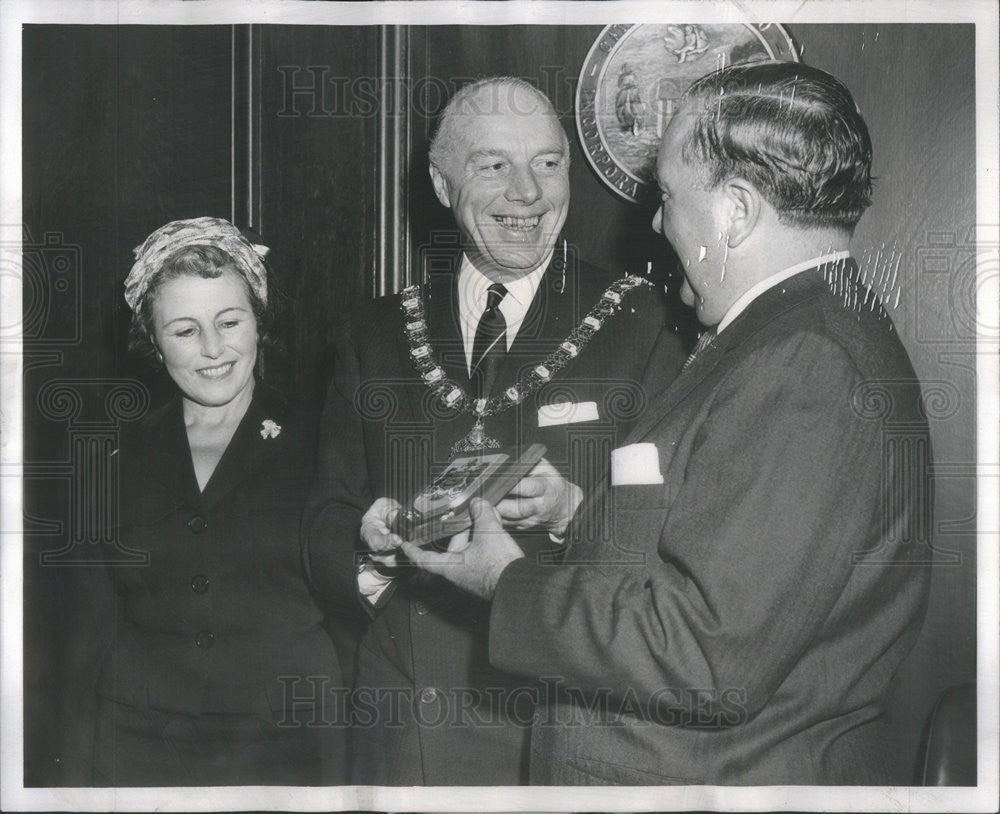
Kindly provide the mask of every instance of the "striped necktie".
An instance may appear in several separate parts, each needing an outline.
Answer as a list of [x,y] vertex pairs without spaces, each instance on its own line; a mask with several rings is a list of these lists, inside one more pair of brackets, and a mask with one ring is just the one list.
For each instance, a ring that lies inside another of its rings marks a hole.
[[715,327],[705,331],[701,334],[695,347],[684,363],[682,370],[687,370],[697,355],[701,353],[704,349],[710,345],[717,335]]
[[506,354],[506,321],[499,307],[507,292],[505,286],[498,283],[490,286],[487,292],[487,305],[479,321],[474,339],[470,379],[477,398],[487,397],[495,379],[500,364]]

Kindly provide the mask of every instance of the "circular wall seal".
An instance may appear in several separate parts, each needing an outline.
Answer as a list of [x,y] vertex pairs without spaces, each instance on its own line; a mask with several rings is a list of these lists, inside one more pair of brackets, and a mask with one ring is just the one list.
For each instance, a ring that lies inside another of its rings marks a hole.
[[636,203],[647,189],[655,185],[655,162],[660,139],[681,95],[697,78],[729,64],[770,59],[798,61],[799,57],[792,40],[782,26],[773,24],[682,24],[617,24],[606,26],[591,48],[581,71],[576,100],[576,124],[585,155],[600,178],[619,196]]

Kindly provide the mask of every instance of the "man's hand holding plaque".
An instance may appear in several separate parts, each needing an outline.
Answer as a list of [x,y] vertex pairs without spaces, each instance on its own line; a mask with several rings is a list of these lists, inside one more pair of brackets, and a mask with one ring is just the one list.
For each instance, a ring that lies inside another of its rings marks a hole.
[[402,507],[399,502],[390,498],[383,497],[377,499],[366,512],[362,519],[360,534],[370,553],[371,558],[381,569],[394,568],[400,564],[396,555],[403,540],[391,529]]
[[518,529],[544,527],[553,535],[562,536],[583,497],[581,489],[561,476],[544,458],[494,507],[484,500],[474,499],[471,504],[472,529],[457,534],[450,541],[446,552],[427,551],[404,541],[400,548],[414,564],[425,570],[444,577],[459,587],[487,600],[491,599],[503,570],[512,562],[524,556],[523,551],[504,529],[505,525]]
[[524,477],[495,507],[504,526],[518,530],[543,527],[556,537],[562,537],[569,522],[583,498],[582,488],[564,479],[550,462],[542,458],[528,476]]

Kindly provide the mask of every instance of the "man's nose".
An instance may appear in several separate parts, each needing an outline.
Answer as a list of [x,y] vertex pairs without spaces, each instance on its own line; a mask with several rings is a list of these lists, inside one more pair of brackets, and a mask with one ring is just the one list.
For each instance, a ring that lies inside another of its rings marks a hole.
[[204,356],[214,359],[219,357],[223,350],[223,344],[220,332],[214,326],[206,329],[202,333],[202,352]]
[[530,167],[513,167],[505,197],[508,201],[532,204],[541,196],[541,190],[534,173]]

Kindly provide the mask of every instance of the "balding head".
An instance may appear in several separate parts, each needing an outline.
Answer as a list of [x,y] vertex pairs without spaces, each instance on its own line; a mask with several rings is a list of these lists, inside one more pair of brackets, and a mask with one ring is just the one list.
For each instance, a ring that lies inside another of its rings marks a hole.
[[[461,143],[468,130],[472,119],[479,116],[505,115],[529,117],[541,115],[551,117],[558,127],[558,119],[555,109],[548,97],[528,82],[518,77],[503,76],[485,78],[466,85],[459,89],[446,105],[439,117],[437,126],[429,146],[429,159],[431,164],[443,170],[450,157]],[[568,140],[563,132],[563,138],[568,157]]]

